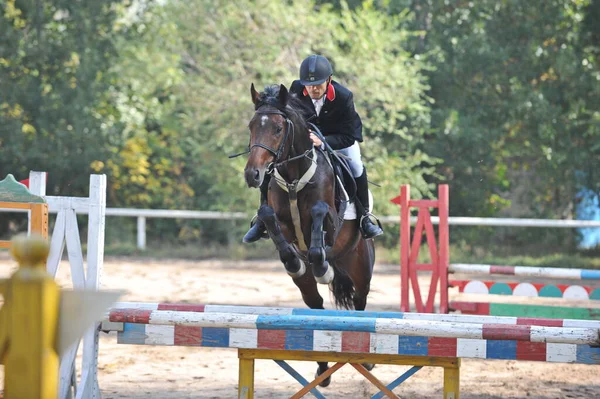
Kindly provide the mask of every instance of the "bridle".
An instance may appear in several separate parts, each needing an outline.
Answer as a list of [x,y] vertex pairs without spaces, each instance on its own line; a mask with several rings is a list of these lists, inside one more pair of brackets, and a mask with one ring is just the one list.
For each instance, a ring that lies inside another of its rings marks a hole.
[[[230,155],[229,158],[235,157],[249,153],[252,149],[257,147],[265,149],[274,156],[274,160],[268,164],[266,173],[271,174],[278,167],[300,158],[308,158],[312,150],[308,150],[298,156],[292,157],[288,156],[286,160],[281,160],[287,141],[291,135],[291,140],[290,153],[292,153],[294,148],[295,131],[295,127],[293,122],[287,115],[284,108],[279,103],[272,99],[267,99],[258,101],[255,106],[255,115],[279,115],[284,118],[286,125],[284,136],[277,149],[275,149],[263,143],[256,143],[248,147],[248,149],[242,153]],[[266,106],[269,106],[276,109],[261,109]]]
[[276,150],[265,144],[261,143],[256,143],[249,147],[249,152],[255,147],[263,148],[275,156],[274,160],[267,167],[267,172],[270,174],[275,167],[290,161],[289,155],[287,160],[280,162],[286,144],[290,135],[292,142],[290,149],[293,150],[293,146],[295,133],[294,124],[282,110],[261,110],[262,106],[272,104],[264,104],[257,107],[255,114],[262,115],[280,115],[284,118],[286,125],[284,136]]

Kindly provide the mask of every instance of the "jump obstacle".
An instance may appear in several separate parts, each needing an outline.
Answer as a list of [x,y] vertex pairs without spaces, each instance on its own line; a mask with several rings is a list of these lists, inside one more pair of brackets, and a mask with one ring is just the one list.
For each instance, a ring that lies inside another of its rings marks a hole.
[[[393,398],[398,397],[391,391],[418,371],[424,365],[444,367],[443,398],[458,398],[460,358],[469,358],[540,361],[568,363],[600,364],[600,321],[563,319],[481,316],[450,314],[336,311],[300,309],[212,305],[177,304],[119,303],[112,309],[102,330],[117,331],[117,343],[125,344],[236,348],[240,360],[238,398],[252,398],[254,390],[254,359],[273,359],[304,387],[291,397],[298,398],[310,392],[319,399],[325,397],[315,389],[325,376],[309,382],[301,376],[283,360],[332,361],[338,362],[330,370],[336,370],[348,362],[381,391],[372,398],[387,396]],[[377,364],[397,364],[414,365],[410,369],[386,386],[359,364],[365,362]],[[440,250],[441,257],[448,255],[447,248]],[[409,221],[408,215],[402,219]],[[447,232],[447,216],[445,226]]]
[[[425,313],[459,311],[465,314],[471,314],[505,316],[524,316],[531,317],[600,320],[600,309],[575,306],[567,300],[600,300],[600,270],[539,267],[482,265],[478,264],[449,264],[449,190],[447,185],[439,185],[438,190],[438,200],[414,200],[410,198],[410,186],[402,185],[400,196],[391,200],[400,206],[401,296],[401,310],[405,312],[410,311],[410,297],[412,292],[416,311]],[[449,290],[453,287],[458,287],[459,292],[467,294],[483,294],[495,299],[500,295],[554,298],[563,298],[565,306],[554,306],[489,302],[449,301]],[[519,278],[540,278],[547,279],[589,281],[591,285],[513,281],[508,282],[481,280],[474,278],[463,280],[448,280],[450,274],[460,274],[475,276],[480,275],[513,276]],[[424,234],[432,263],[419,264],[418,260]],[[420,286],[418,278],[424,272],[431,273],[429,289],[426,295]],[[438,211],[439,221],[437,237],[433,226],[430,208]],[[411,235],[410,212],[413,207],[418,209],[417,222]],[[439,294],[439,302],[435,300]]]
[[[29,189],[9,175],[0,184],[0,209],[7,211],[16,211],[29,210],[29,232],[36,232],[48,237],[48,213],[56,213],[46,270],[54,279],[57,275],[63,254],[66,246],[71,271],[73,288],[78,289],[98,290],[100,285],[100,273],[103,261],[106,197],[106,175],[90,175],[89,197],[46,196],[46,172],[32,172],[29,177]],[[99,397],[99,388],[97,378],[98,331],[99,322],[85,333],[83,341],[81,378],[77,382],[76,359],[80,344],[75,345],[60,358],[59,399],[68,398],[74,393],[76,398],[84,398]],[[87,242],[87,262],[84,262],[77,219],[78,215],[88,215]],[[42,208],[39,212],[35,207]],[[0,247],[10,246],[5,244]]]
[[[125,302],[116,304],[109,314],[109,322],[103,324],[102,330],[117,331],[118,344],[184,346],[237,348],[240,362],[239,398],[253,398],[254,359],[273,359],[304,387],[292,397],[297,399],[309,392],[319,398],[325,397],[315,388],[323,378],[318,378],[309,383],[290,367],[284,360],[336,361],[335,371],[348,362],[381,390],[373,399],[386,395],[391,398],[398,397],[391,391],[425,365],[444,368],[444,398],[458,398],[460,358],[519,360],[571,363],[600,364],[600,321],[514,318],[506,317],[379,312],[340,311],[240,306]],[[378,364],[401,364],[414,366],[386,386],[359,364],[364,362]]]
[[[292,397],[300,398],[309,392],[319,398],[325,398],[314,387],[345,364],[350,364],[381,390],[372,398],[397,397],[391,390],[424,366],[444,367],[444,399],[459,398],[459,376],[460,358],[533,360],[552,362],[600,364],[600,322],[588,320],[548,319],[483,316],[403,313],[332,311],[300,309],[207,305],[122,303],[115,306],[109,313],[107,322],[102,324],[102,330],[116,331],[119,344],[174,345],[237,348],[240,361],[238,398],[252,398],[254,391],[254,359],[272,359],[305,386]],[[97,328],[90,331],[95,349],[92,360],[85,361],[86,351],[84,347],[83,389],[76,390],[77,397],[94,397],[99,395],[97,380]],[[378,364],[404,364],[414,366],[386,387],[360,364],[367,362]],[[323,361],[338,362],[325,373],[310,383],[293,370],[284,360]],[[98,273],[102,262],[102,244],[99,250],[92,251],[92,260],[97,259],[96,276],[90,275],[90,254],[88,250],[88,280],[83,280],[83,285],[99,285]],[[56,226],[72,225],[79,200],[62,198],[69,205],[62,222],[57,218]],[[74,237],[67,241],[71,263],[71,252],[82,261],[80,244]],[[104,216],[104,201],[93,201],[102,217],[93,221],[101,227],[103,240]],[[69,384],[74,375],[73,363],[60,368],[68,369]],[[61,244],[60,253],[64,250],[64,236],[60,237]]]

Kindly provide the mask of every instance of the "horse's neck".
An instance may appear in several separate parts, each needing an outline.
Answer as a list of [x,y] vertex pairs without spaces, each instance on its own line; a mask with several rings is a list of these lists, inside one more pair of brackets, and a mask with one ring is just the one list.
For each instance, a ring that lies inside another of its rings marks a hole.
[[[306,172],[314,161],[312,158],[312,154],[309,152],[306,157],[300,158],[290,162],[279,169],[280,174],[289,182],[300,179]],[[289,152],[289,158],[300,156],[313,148],[312,141],[308,138],[309,134],[307,130],[300,132],[295,132],[295,136],[293,145]]]

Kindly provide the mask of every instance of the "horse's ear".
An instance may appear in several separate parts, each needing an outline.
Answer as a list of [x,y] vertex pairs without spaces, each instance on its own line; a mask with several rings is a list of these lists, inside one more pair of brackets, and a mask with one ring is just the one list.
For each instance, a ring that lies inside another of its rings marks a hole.
[[257,104],[259,96],[259,94],[255,89],[254,85],[252,82],[250,90],[251,92],[251,96],[252,100],[255,105]]
[[281,84],[280,86],[278,98],[280,103],[284,106],[286,106],[287,105],[288,97],[289,94],[287,89],[285,85]]

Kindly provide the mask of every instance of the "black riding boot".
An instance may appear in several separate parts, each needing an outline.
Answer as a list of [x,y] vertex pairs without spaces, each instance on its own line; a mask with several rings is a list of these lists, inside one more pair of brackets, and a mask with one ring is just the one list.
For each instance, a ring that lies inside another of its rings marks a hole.
[[384,234],[378,219],[376,225],[370,217],[375,217],[368,211],[369,207],[368,184],[366,168],[365,168],[362,175],[356,178],[355,177],[357,191],[356,196],[357,200],[356,203],[357,211],[360,216],[360,220],[359,224],[363,237],[368,239]]
[[[268,233],[267,233],[265,224],[256,216],[252,219],[250,228],[243,238],[243,243],[251,243],[257,241],[262,238],[268,238]],[[261,206],[267,204],[267,200],[268,188],[271,176],[269,174],[265,174],[264,180],[260,187],[260,200]]]

